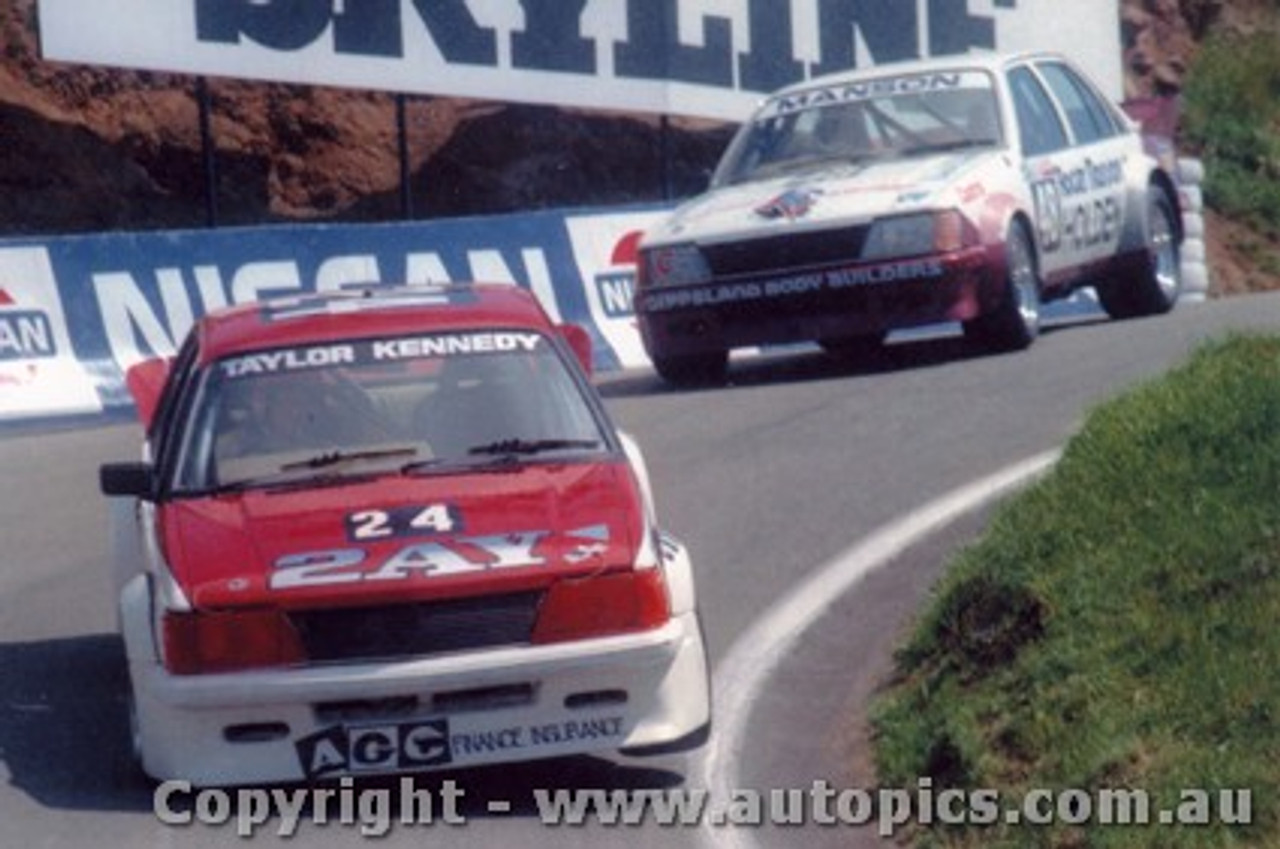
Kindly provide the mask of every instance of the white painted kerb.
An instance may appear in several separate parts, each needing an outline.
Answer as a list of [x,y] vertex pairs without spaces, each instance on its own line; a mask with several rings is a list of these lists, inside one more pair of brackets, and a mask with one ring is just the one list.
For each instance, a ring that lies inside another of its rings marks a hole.
[[[811,574],[799,587],[765,612],[746,632],[739,636],[712,677],[716,732],[701,762],[702,783],[720,804],[730,799],[739,779],[739,765],[749,712],[775,669],[810,625],[817,621],[846,592],[869,573],[886,564],[925,537],[984,504],[1028,483],[1051,467],[1061,455],[1059,448],[1033,456],[950,492],[880,528]],[[699,844],[717,849],[754,847],[757,841],[746,828],[715,828],[705,824],[699,832]]]

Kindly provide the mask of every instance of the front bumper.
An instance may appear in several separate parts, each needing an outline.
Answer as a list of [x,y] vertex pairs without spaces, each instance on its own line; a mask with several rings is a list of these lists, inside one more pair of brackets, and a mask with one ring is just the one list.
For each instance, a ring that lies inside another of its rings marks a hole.
[[687,613],[652,631],[556,645],[510,647],[435,658],[210,675],[174,676],[150,660],[131,660],[130,671],[134,692],[139,752],[144,770],[157,780],[184,779],[200,786],[297,781],[341,775],[378,774],[480,765],[603,751],[657,752],[700,743],[710,722],[710,699],[705,650],[696,613]]
[[913,326],[971,319],[999,305],[1001,274],[993,268],[987,248],[979,246],[955,252],[896,261],[850,264],[763,275],[740,275],[691,286],[663,287],[636,293],[636,311],[644,344],[650,355],[667,357],[724,351],[740,347],[865,336]]

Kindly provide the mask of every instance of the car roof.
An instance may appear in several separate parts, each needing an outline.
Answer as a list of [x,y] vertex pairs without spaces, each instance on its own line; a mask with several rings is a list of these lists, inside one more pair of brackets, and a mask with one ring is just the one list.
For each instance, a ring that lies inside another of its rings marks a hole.
[[998,74],[1010,65],[1030,60],[1047,59],[1066,61],[1062,54],[1040,51],[1034,52],[1006,53],[987,51],[977,51],[968,53],[898,61],[831,73],[787,86],[771,94],[768,99],[778,98],[811,89],[895,76],[961,70],[979,70]]
[[552,330],[553,325],[531,292],[510,284],[477,283],[469,284],[392,286],[383,285],[265,300],[210,312],[197,322],[201,363],[249,351],[332,342],[356,338],[373,338],[467,330],[476,328]]

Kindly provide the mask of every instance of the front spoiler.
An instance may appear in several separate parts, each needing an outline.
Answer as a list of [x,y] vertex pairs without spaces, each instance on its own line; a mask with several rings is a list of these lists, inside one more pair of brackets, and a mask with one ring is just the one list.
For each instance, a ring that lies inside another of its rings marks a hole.
[[636,293],[636,310],[643,341],[651,356],[677,356],[725,351],[746,346],[792,343],[882,334],[892,330],[942,322],[970,320],[999,305],[1004,269],[992,268],[989,250],[980,246],[956,252],[892,262],[848,265],[721,280],[690,286],[663,288]]

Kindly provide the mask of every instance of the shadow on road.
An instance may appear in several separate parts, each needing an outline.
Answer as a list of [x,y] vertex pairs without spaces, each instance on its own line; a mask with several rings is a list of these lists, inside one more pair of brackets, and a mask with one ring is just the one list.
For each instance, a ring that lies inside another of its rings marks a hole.
[[[992,352],[967,340],[957,333],[946,335],[940,333],[922,338],[893,339],[876,352],[852,359],[830,356],[811,345],[800,345],[766,351],[757,356],[731,359],[726,383],[704,387],[682,388],[667,384],[651,371],[645,370],[600,380],[598,390],[605,399],[617,399],[670,393],[717,392],[772,384],[841,379],[942,366],[963,361],[999,356],[1018,356],[1020,352],[1005,354]],[[1086,316],[1059,320],[1042,326],[1041,335],[1048,336],[1065,329],[1108,321],[1105,317]]]
[[92,810],[151,810],[150,788],[132,764],[129,751],[126,700],[126,672],[123,645],[115,635],[93,635],[37,642],[0,644],[0,757],[9,771],[11,784],[47,807]]

